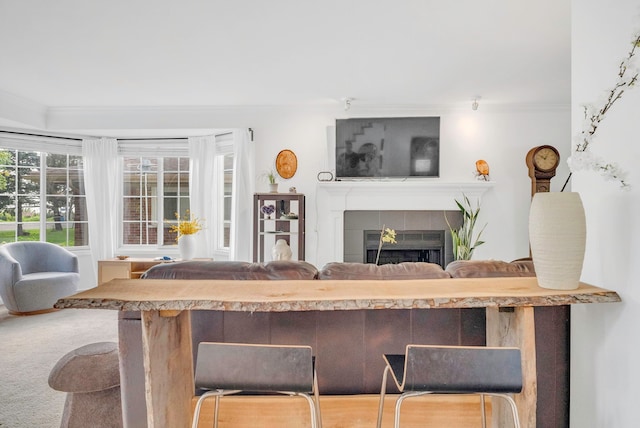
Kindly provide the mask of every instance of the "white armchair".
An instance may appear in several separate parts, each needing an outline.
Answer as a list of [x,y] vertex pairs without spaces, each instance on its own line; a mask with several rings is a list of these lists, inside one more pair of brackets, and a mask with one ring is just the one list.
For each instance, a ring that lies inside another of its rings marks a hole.
[[53,304],[60,298],[73,294],[77,291],[80,279],[77,256],[62,247],[51,243],[26,241],[6,244],[0,247],[0,296],[10,314],[19,315],[28,315],[53,310]]

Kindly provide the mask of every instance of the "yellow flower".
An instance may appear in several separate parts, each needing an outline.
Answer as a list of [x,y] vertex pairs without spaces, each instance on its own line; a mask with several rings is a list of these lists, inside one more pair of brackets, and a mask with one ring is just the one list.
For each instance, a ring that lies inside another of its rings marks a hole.
[[176,212],[175,214],[178,224],[170,226],[170,231],[178,233],[177,241],[181,235],[191,235],[196,233],[200,231],[203,227],[201,219],[192,216],[189,210],[186,210],[185,215],[185,219],[181,220],[180,214]]
[[386,228],[382,231],[381,237],[381,241],[385,243],[397,243],[396,239],[396,233],[394,229]]
[[394,229],[387,228],[383,225],[380,235],[379,245],[377,251],[375,264],[378,265],[379,261],[379,258],[383,243],[390,243],[395,244],[397,243],[396,238],[396,233]]

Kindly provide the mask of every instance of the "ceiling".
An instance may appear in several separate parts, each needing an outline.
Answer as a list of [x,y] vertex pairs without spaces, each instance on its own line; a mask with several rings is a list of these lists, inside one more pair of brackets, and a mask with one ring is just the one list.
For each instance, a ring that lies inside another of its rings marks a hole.
[[383,106],[470,106],[473,98],[480,95],[482,104],[549,106],[570,104],[570,0],[515,1],[511,0],[232,0],[114,0],[97,2],[82,0],[0,0],[0,93],[35,102],[45,108],[68,107],[94,108],[103,107],[232,106],[281,106],[332,105],[349,96],[356,104]]

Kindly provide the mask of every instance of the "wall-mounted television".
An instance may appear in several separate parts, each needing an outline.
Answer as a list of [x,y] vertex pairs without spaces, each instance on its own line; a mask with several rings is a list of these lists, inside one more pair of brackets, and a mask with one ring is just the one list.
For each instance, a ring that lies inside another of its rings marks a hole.
[[336,120],[336,180],[366,178],[439,177],[440,117],[400,117],[398,118],[356,118]]

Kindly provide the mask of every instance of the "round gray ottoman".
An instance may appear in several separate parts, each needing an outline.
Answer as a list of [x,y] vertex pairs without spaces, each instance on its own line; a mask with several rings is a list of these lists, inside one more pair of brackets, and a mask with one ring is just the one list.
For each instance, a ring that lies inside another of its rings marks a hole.
[[99,342],[86,345],[71,351],[62,357],[53,368],[49,376],[49,384],[51,388],[67,393],[61,424],[61,428],[84,428],[89,427],[100,428],[123,427],[121,404],[118,347],[115,342]]

